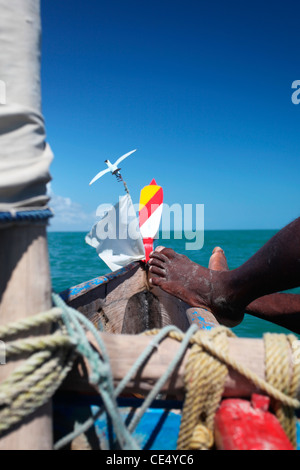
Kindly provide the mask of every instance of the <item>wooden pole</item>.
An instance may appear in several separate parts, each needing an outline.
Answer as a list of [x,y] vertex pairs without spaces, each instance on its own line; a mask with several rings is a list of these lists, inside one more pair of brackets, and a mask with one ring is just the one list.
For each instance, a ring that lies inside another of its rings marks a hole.
[[[100,333],[105,344],[110,360],[110,365],[116,386],[120,382],[149,343],[154,339],[150,336],[140,335],[136,336],[130,335],[116,335]],[[180,343],[167,337],[153,353],[150,358],[127,385],[125,393],[135,393],[146,394],[152,388],[154,383],[161,377],[179,349]],[[251,370],[261,379],[265,380],[265,359],[264,343],[262,339],[228,338],[229,346],[229,355],[245,367]],[[229,367],[224,393],[225,397],[248,397],[260,391],[253,383]],[[88,384],[88,376],[89,366],[87,362],[81,360],[67,378],[60,390],[75,391],[94,394],[95,390]],[[183,380],[185,367],[190,351],[186,351],[183,359],[161,390],[180,399],[184,399],[184,384]],[[297,399],[300,399],[300,388],[298,383]],[[97,349],[94,339],[89,335],[91,341]],[[291,354],[291,367],[292,365],[292,352]]]
[[[47,310],[51,307],[51,289],[46,232],[46,223],[40,224],[16,225],[5,228],[0,228],[0,264],[1,268],[0,287],[0,325],[4,325],[9,322],[16,321]],[[28,419],[12,429],[9,433],[0,439],[0,450],[48,450],[53,448],[52,437],[51,403],[49,403],[32,415]],[[4,380],[21,361],[12,361],[4,365],[0,365],[0,383]],[[41,329],[35,334],[46,334],[47,330]]]
[[[48,202],[46,183],[51,179],[48,170],[52,158],[52,154],[47,144],[41,107],[41,78],[40,74],[41,56],[41,33],[40,0],[14,0],[9,2],[0,0],[0,25],[2,42],[0,52],[1,79],[6,83],[6,95],[5,104],[1,105],[0,136],[1,155],[0,160],[0,212],[9,212],[13,215],[17,210],[45,209]],[[17,321],[49,309],[51,305],[51,291],[46,234],[46,223],[19,223],[8,225],[4,223],[0,225],[0,264],[1,268],[0,287],[0,324],[5,326],[8,322]],[[47,405],[14,429],[7,435],[0,439],[0,449],[20,450],[25,449],[52,449],[52,435],[50,406]],[[0,381],[4,380],[17,365],[17,360],[0,366]],[[39,333],[48,333],[42,329]]]

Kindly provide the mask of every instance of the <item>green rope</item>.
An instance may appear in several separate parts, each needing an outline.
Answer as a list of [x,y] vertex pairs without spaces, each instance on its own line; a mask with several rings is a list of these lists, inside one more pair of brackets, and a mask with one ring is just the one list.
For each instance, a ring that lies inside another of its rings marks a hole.
[[[89,380],[97,389],[102,399],[103,405],[95,414],[76,429],[55,444],[54,449],[60,449],[76,437],[89,429],[105,410],[110,417],[119,447],[126,450],[138,450],[139,446],[132,434],[145,412],[182,359],[188,346],[196,340],[195,332],[199,330],[196,325],[192,325],[184,335],[176,326],[169,326],[162,328],[148,345],[116,388],[114,386],[110,363],[104,342],[95,326],[81,313],[67,306],[60,296],[53,294],[53,302],[55,307],[48,311],[17,323],[12,323],[0,328],[0,339],[6,339],[18,334],[31,331],[36,328],[51,324],[56,326],[53,334],[14,340],[6,343],[6,358],[18,359],[28,356],[26,361],[19,365],[0,385],[0,437],[9,431],[11,427],[21,422],[24,418],[49,401],[61,384],[73,366],[75,359],[78,355],[85,357],[89,364],[91,372]],[[124,423],[119,410],[116,399],[158,346],[162,340],[173,333],[180,334],[180,347],[163,374],[156,382],[138,410],[128,427]],[[223,362],[230,365],[251,380],[254,380],[249,370],[240,370],[240,366],[221,351],[213,349],[209,338],[201,336],[201,346]],[[87,332],[92,333],[97,345],[97,352],[87,338]],[[291,405],[298,406],[299,402],[295,399]],[[292,399],[283,395],[282,400],[289,399],[289,405]],[[263,387],[261,379],[258,383]],[[268,389],[271,395],[273,390]],[[274,389],[276,393],[281,393]]]
[[74,362],[74,350],[72,349],[63,347],[45,351],[39,351],[33,354],[25,363],[20,365],[0,386],[0,435],[10,430],[13,425],[17,424],[24,418],[49,401],[72,367]]
[[10,343],[6,343],[6,358],[31,354],[46,349],[54,351],[60,348],[65,348],[69,349],[76,346],[75,340],[64,335],[51,336],[41,336],[37,338],[28,338],[14,341]]
[[[113,379],[110,366],[109,357],[106,351],[105,345],[93,324],[79,312],[67,306],[61,298],[57,294],[53,294],[53,302],[62,309],[62,318],[66,326],[69,336],[77,340],[77,351],[88,359],[91,369],[90,381],[97,387],[103,401],[105,408],[111,419],[121,449],[128,450],[140,450],[136,442],[127,429],[120,414],[114,394]],[[80,322],[92,333],[101,351],[102,357],[93,349],[86,336],[86,332],[81,325]]]
[[[59,334],[53,335],[30,338],[5,343],[6,358],[12,359],[30,355],[30,357],[13,371],[9,377],[0,384],[0,436],[10,430],[12,426],[18,423],[24,418],[46,403],[55,392],[71,368],[74,361],[74,342],[65,335]],[[0,339],[4,340],[17,334],[31,331],[42,326],[57,322],[61,315],[60,309],[51,309],[51,310],[24,320],[0,327]]]
[[2,340],[6,339],[8,337],[21,333],[32,331],[32,329],[40,327],[44,325],[56,322],[61,318],[61,310],[58,308],[52,308],[52,309],[40,314],[26,318],[17,322],[13,322],[8,325],[0,326],[0,336]]
[[[143,404],[133,420],[128,427],[129,432],[133,432],[144,414],[152,402],[156,397],[164,384],[173,371],[176,366],[180,361],[185,352],[188,342],[197,329],[196,325],[193,325],[188,331],[185,338],[171,363],[164,373],[154,386],[146,398]],[[132,366],[125,376],[118,385],[114,391],[114,397],[117,398],[123,391],[127,384],[149,357],[153,351],[157,349],[161,341],[172,331],[182,332],[177,327],[173,326],[166,326],[160,330],[160,331],[148,345]],[[61,439],[55,444],[54,449],[57,450],[63,448],[81,434],[87,432],[90,427],[93,426],[95,422],[105,410],[104,405],[95,414],[80,425],[73,431]]]
[[[108,355],[103,341],[94,325],[79,312],[67,306],[58,294],[52,294],[54,308],[36,316],[0,328],[0,338],[8,338],[20,333],[28,332],[35,328],[51,323],[60,323],[60,327],[55,334],[15,340],[6,344],[6,354],[8,358],[30,356],[27,361],[21,364],[0,386],[0,435],[48,401],[58,388],[72,367],[77,353],[88,360],[91,371],[89,379],[96,387],[103,401],[103,407],[92,417],[75,430],[55,444],[54,448],[58,449],[63,447],[77,436],[88,430],[104,410],[110,417],[120,449],[136,450],[140,448],[131,434],[138,424],[147,409],[155,398],[182,358],[193,335],[198,328],[194,325],[189,329],[176,354],[164,373],[153,387],[128,427],[124,424],[117,405],[116,399],[122,392],[128,383],[162,341],[171,331],[180,332],[175,326],[168,326],[162,329],[148,345],[126,375],[115,389]],[[88,340],[86,334],[87,330],[92,333],[101,355],[94,349]]]
[[[185,353],[191,338],[198,328],[196,325],[192,325],[187,331],[183,340],[176,354],[162,376],[158,380],[144,401],[142,405],[129,425],[128,428],[132,433],[138,424],[146,411],[156,397],[167,380],[174,371],[177,365],[181,360]],[[160,335],[164,337],[168,335],[170,331],[176,331],[181,333],[181,330],[174,326],[166,327],[161,330]]]
[[[31,355],[27,361],[19,366],[0,386],[0,436],[12,427],[48,401],[58,388],[73,365],[76,353],[86,357],[91,367],[90,381],[97,386],[102,399],[115,427],[117,437],[121,448],[134,450],[138,449],[136,442],[127,430],[121,418],[113,393],[113,381],[108,356],[105,350],[105,346],[92,323],[77,311],[66,306],[58,295],[53,294],[53,301],[59,307],[17,323],[12,323],[0,328],[0,338],[7,338],[16,334],[26,332],[52,322],[62,321],[64,326],[56,334],[16,340],[6,343],[6,357],[11,359]],[[102,357],[93,349],[86,337],[86,329],[92,332],[102,353]]]

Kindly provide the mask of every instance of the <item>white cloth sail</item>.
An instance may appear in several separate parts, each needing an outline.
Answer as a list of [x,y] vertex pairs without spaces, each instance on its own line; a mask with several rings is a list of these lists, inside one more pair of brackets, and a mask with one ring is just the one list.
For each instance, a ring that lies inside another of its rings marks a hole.
[[129,264],[134,261],[145,259],[145,253],[143,241],[139,228],[139,224],[130,195],[128,194],[119,198],[119,202],[108,210],[104,215],[92,228],[89,234],[86,234],[85,242],[95,248],[99,257],[103,260],[112,271],[119,269]]
[[36,208],[44,208],[48,201],[46,185],[50,179],[49,166],[53,156],[49,147],[46,143],[44,121],[41,110],[40,57],[41,30],[40,9],[40,0],[0,0],[0,147],[0,211],[9,211],[15,209]]

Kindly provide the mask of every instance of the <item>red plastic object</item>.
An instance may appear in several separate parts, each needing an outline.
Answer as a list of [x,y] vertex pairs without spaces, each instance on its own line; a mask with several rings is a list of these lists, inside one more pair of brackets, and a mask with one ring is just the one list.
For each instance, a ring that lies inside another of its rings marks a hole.
[[251,404],[249,401],[240,399],[227,399],[223,400],[215,416],[215,439],[217,450],[295,450],[286,435],[276,417],[268,411],[269,405],[269,398],[258,394],[253,394],[251,398]]
[[149,256],[152,251],[153,251],[153,242],[154,242],[153,238],[144,238],[143,240],[145,251],[145,258],[144,262],[148,262],[149,260]]

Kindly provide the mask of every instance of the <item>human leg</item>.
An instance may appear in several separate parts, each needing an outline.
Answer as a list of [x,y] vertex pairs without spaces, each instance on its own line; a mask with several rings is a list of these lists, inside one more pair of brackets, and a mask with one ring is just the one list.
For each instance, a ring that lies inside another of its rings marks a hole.
[[289,289],[300,285],[300,217],[280,231],[273,237],[256,253],[240,267],[231,271],[217,271],[205,268],[193,262],[184,255],[179,254],[168,248],[154,251],[150,256],[149,264],[152,276],[151,283],[176,296],[193,306],[208,308],[217,315],[239,322],[247,306],[257,298],[283,290]]

